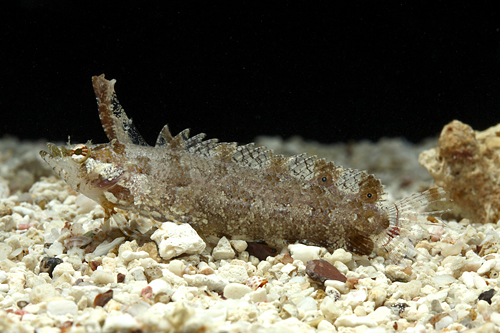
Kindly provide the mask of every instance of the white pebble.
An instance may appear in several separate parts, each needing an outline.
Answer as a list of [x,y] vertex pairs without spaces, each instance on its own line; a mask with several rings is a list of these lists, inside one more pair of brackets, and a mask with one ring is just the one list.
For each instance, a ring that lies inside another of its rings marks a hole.
[[352,259],[352,255],[351,253],[346,251],[343,249],[336,249],[331,256],[331,260],[335,262],[335,261],[339,261],[345,264],[351,261]]
[[224,292],[223,290],[224,297],[225,297],[229,299],[239,299],[243,297],[245,295],[253,291],[252,290],[251,288],[245,285],[237,283],[228,283],[224,288]]
[[317,325],[318,332],[336,332],[336,330],[335,326],[331,324],[328,320],[323,320]]
[[94,283],[101,284],[103,284],[116,283],[114,274],[110,271],[106,270],[100,270],[98,269],[93,272],[90,278]]
[[64,253],[64,248],[63,244],[57,241],[56,241],[46,250],[46,254],[51,257],[55,257]]
[[474,288],[474,277],[472,272],[464,272],[460,278],[458,279],[460,280],[464,283],[467,288],[470,289]]
[[189,286],[201,287],[205,287],[211,290],[219,292],[224,290],[224,288],[228,283],[228,281],[215,274],[209,275],[198,274],[192,275],[185,274],[183,277],[186,282],[187,282]]
[[126,313],[126,314],[117,315],[113,316],[107,316],[103,327],[101,332],[126,332],[131,331],[134,329],[139,328],[139,324],[131,315]]
[[128,250],[127,250],[120,253],[120,257],[127,263],[135,259],[141,259],[148,258],[150,254],[144,251],[139,251],[135,252]]
[[220,267],[218,270],[218,274],[221,278],[226,280],[231,283],[239,283],[244,284],[249,279],[248,274],[245,268],[245,267],[237,265],[227,265]]
[[188,223],[177,225],[176,223],[164,222],[160,226],[153,234],[151,238],[158,246],[160,255],[163,259],[167,260],[185,253],[190,254],[199,254],[205,249],[206,245],[204,242],[192,227]]
[[58,294],[57,293],[54,287],[50,284],[40,284],[33,287],[29,295],[30,302],[36,304],[37,304],[46,300],[47,299],[54,297]]
[[28,216],[32,218],[36,217],[35,216],[35,212],[33,210],[26,207],[20,206],[14,206],[13,208],[12,206],[12,211],[21,215],[22,216]]
[[490,316],[490,321],[498,326],[500,326],[500,313],[496,312],[493,312]]
[[292,258],[295,260],[300,260],[305,264],[310,260],[319,259],[320,247],[314,246],[308,246],[301,244],[290,244],[288,247],[291,253]]
[[297,307],[305,312],[310,311],[315,311],[318,309],[317,302],[315,299],[309,296],[304,298],[297,304]]
[[297,267],[292,264],[287,264],[281,268],[281,272],[286,275],[290,275],[292,272],[297,270]]
[[229,259],[234,259],[235,257],[235,253],[226,237],[222,237],[219,241],[217,245],[213,250],[212,255],[214,259],[214,260]]
[[144,272],[144,268],[142,267],[135,267],[128,272],[127,277],[131,277],[136,281],[147,281],[147,279]]
[[457,280],[452,276],[448,274],[440,274],[442,275],[437,275],[433,277],[434,282],[436,283],[438,287],[442,287],[446,285],[448,285]]
[[230,243],[235,250],[240,253],[246,250],[248,246],[247,242],[243,240],[231,240]]
[[168,265],[168,270],[178,276],[181,277],[183,276],[184,270],[186,267],[186,266],[182,261],[178,260],[172,260]]
[[487,285],[485,280],[481,276],[475,275],[474,278],[474,285],[476,289],[482,290],[486,289]]
[[489,260],[485,261],[477,271],[477,272],[479,275],[483,275],[487,273],[493,268],[495,267],[498,261],[497,259],[491,259],[493,260]]
[[165,294],[169,296],[172,294],[172,289],[170,285],[165,280],[159,279],[155,279],[149,283],[150,288],[151,287],[153,295]]
[[267,300],[267,292],[265,288],[260,288],[250,293],[250,300],[255,303],[264,302],[268,301]]
[[445,328],[453,323],[453,319],[449,316],[446,316],[442,318],[442,319],[435,323],[435,327],[436,331],[438,331],[444,328]]
[[367,299],[367,292],[365,288],[362,288],[358,290],[354,290],[350,292],[346,295],[345,302],[353,307],[357,306],[363,302]]
[[349,290],[345,282],[343,282],[336,280],[326,280],[324,283],[325,287],[332,287],[339,291],[339,292],[344,294],[348,292]]
[[380,306],[382,307],[379,307],[373,312],[368,315],[369,318],[374,321],[379,325],[384,324],[390,321],[393,313],[392,310],[385,306]]
[[347,315],[341,316],[335,321],[334,325],[337,327],[343,326],[348,327],[354,327],[364,325],[368,327],[376,327],[377,323],[373,320],[367,316],[361,317],[357,317],[357,316],[353,314],[354,315]]
[[26,277],[24,273],[20,272],[17,272],[13,273],[9,273],[9,278],[8,282],[9,286],[9,290],[12,294],[13,291],[23,292],[25,287],[26,281]]
[[264,274],[268,272],[272,267],[271,263],[270,263],[267,261],[261,261],[257,266],[257,270],[262,272],[262,274]]
[[47,304],[47,311],[53,315],[65,315],[70,314],[74,316],[76,316],[78,312],[78,308],[75,302],[68,300],[55,300],[57,301],[52,301]]
[[60,276],[66,272],[67,272],[72,275],[76,272],[75,271],[72,264],[63,262],[55,267],[52,273],[53,279],[54,281],[58,279]]

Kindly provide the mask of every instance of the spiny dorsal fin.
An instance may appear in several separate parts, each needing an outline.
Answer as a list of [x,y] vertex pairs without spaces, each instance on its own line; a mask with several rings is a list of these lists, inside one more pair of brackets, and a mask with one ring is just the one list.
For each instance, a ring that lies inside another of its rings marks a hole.
[[315,173],[316,160],[317,160],[316,156],[307,156],[304,152],[303,154],[295,155],[289,158],[288,168],[291,175],[299,179],[307,180],[311,180]]
[[207,158],[215,158],[228,162],[232,162],[243,167],[259,170],[264,170],[270,174],[281,175],[289,175],[298,179],[310,181],[316,178],[319,184],[328,187],[335,185],[340,189],[352,193],[370,192],[371,202],[384,195],[380,181],[362,171],[342,168],[315,156],[309,156],[305,153],[288,157],[280,155],[273,155],[273,151],[264,147],[255,147],[254,143],[239,146],[235,143],[222,143],[215,139],[202,140],[207,136],[202,132],[190,138],[188,128],[173,137],[166,124],[158,136],[156,146],[167,146],[171,149],[183,150],[189,153]]
[[189,137],[190,130],[189,129],[185,129],[179,133],[174,137],[172,139],[169,143],[169,147],[172,149],[177,150],[185,150],[186,148],[186,142],[188,141]]
[[168,125],[165,125],[160,132],[157,138],[155,147],[163,146],[167,145],[172,141],[173,137],[170,132]]
[[115,92],[114,87],[116,80],[106,80],[104,74],[92,77],[93,86],[97,101],[100,119],[104,130],[107,136],[110,141],[114,139],[121,143],[130,143],[138,145],[146,146],[148,145],[142,137],[132,122],[132,119],[128,118],[124,110],[119,103]]
[[339,178],[336,183],[337,188],[348,193],[359,194],[360,198],[367,202],[375,202],[379,200],[385,200],[386,194],[383,189],[383,186],[380,181],[374,175],[368,174],[365,171],[353,169],[345,169],[343,173]]
[[248,167],[254,169],[263,169],[269,166],[270,161],[272,157],[272,151],[264,147],[255,147],[255,143],[251,143],[246,145],[241,146],[237,146],[232,156],[231,160],[236,163],[242,166]]

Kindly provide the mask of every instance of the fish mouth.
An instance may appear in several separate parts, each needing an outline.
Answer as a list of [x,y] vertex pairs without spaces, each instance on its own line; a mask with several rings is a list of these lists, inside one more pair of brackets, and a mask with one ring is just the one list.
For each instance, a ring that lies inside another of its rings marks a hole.
[[60,146],[60,147],[55,144],[51,143],[47,143],[47,150],[49,151],[42,150],[39,152],[42,158],[47,162],[51,159],[59,157],[60,158],[71,155],[70,154],[70,152],[64,146]]
[[56,145],[52,143],[47,143],[47,150],[41,150],[39,153],[42,159],[53,168],[56,172],[60,172],[61,167],[59,165],[58,167],[59,162],[63,157],[68,155],[64,146],[59,147]]

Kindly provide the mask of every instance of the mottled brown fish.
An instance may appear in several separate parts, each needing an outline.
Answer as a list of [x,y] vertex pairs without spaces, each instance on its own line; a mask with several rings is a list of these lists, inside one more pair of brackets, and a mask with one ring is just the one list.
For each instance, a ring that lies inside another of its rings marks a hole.
[[42,157],[72,188],[101,204],[109,218],[119,209],[149,217],[159,222],[174,221],[188,223],[202,236],[226,236],[255,241],[260,240],[277,247],[287,242],[300,242],[305,244],[322,246],[332,250],[341,248],[360,254],[370,254],[376,248],[384,250],[396,259],[407,254],[409,230],[419,214],[416,210],[432,202],[443,199],[444,191],[439,188],[433,188],[391,204],[386,202],[383,187],[378,179],[362,171],[343,168],[325,160],[303,154],[290,157],[274,155],[272,151],[252,144],[239,146],[235,143],[220,143],[216,139],[204,140],[205,133],[189,137],[189,130],[185,130],[173,137],[167,126],[163,128],[154,147],[147,145],[118,102],[114,89],[115,80],[107,81],[103,75],[93,77],[93,85],[97,98],[101,122],[110,142],[105,144],[77,144],[58,147],[48,143],[48,152],[40,151]]

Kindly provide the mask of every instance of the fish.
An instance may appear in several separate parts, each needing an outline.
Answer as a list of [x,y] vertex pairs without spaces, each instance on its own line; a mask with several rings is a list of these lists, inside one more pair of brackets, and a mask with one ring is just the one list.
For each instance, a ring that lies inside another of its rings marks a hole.
[[408,255],[414,242],[412,229],[419,217],[437,213],[420,211],[432,202],[445,200],[445,191],[438,186],[389,204],[380,180],[364,171],[341,167],[324,159],[304,154],[289,156],[274,154],[272,150],[252,144],[239,145],[234,142],[220,142],[216,139],[206,139],[204,132],[190,137],[188,128],[173,137],[166,124],[158,136],[155,146],[148,145],[120,104],[115,91],[116,80],[107,80],[103,74],[92,78],[101,124],[110,142],[101,144],[85,143],[58,146],[48,142],[46,151],[40,151],[40,155],[67,184],[76,191],[96,201],[103,207],[107,218],[114,217],[120,228],[126,229],[127,222],[123,217],[123,211],[154,219],[155,223],[169,222],[188,223],[203,237],[223,236],[250,241],[261,241],[275,247],[297,242],[307,245],[320,246],[332,251],[340,248],[359,255],[369,255],[376,251],[381,252],[394,259],[400,259]]

